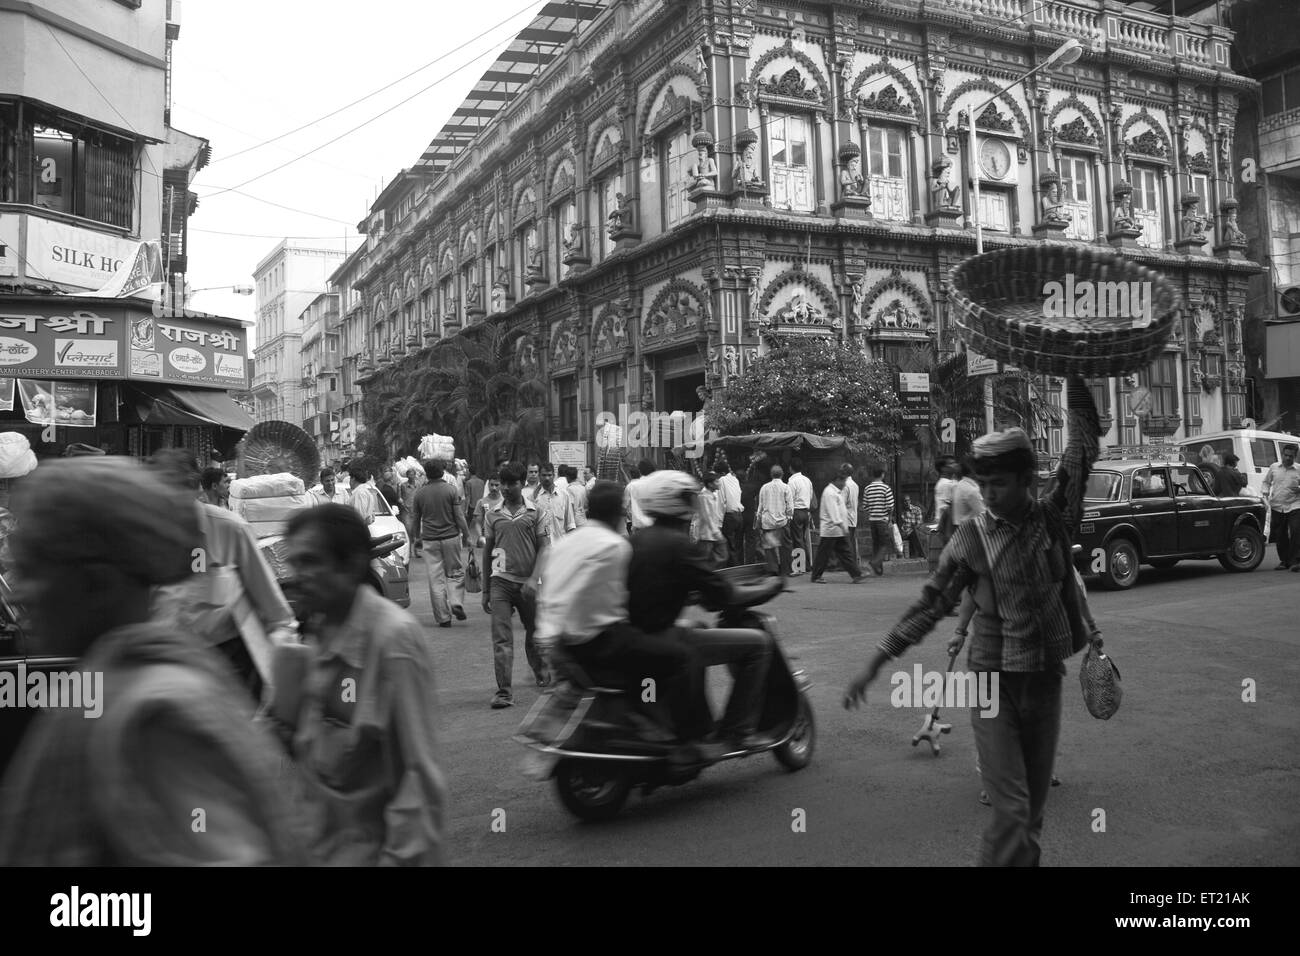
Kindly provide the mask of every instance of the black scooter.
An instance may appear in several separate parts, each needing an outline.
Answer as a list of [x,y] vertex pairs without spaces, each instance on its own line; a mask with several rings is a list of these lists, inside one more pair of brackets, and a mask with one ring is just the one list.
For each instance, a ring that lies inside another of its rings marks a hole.
[[[554,779],[558,798],[571,813],[585,821],[605,821],[617,815],[635,786],[645,795],[663,786],[684,784],[697,778],[706,764],[680,762],[680,744],[669,740],[628,704],[628,694],[636,692],[602,676],[597,683],[558,647],[551,652],[557,683],[542,695],[524,719],[514,739],[532,750],[525,762],[525,772],[537,780]],[[717,627],[762,629],[774,638],[774,652],[756,733],[771,743],[728,753],[720,759],[736,759],[770,751],[785,769],[796,772],[810,764],[815,744],[815,726],[809,692],[812,683],[802,670],[794,670],[782,651],[772,615],[752,609],[779,594],[768,585],[754,583],[765,573],[762,564],[722,570],[740,592],[737,601],[721,611]]]

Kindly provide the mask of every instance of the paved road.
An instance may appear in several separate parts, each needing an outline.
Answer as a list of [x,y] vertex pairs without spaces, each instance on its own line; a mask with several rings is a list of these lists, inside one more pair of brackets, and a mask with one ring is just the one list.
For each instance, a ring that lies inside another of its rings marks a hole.
[[[864,711],[846,712],[839,701],[847,679],[918,592],[922,576],[902,573],[850,587],[842,574],[830,574],[824,587],[801,582],[769,606],[779,618],[785,648],[811,674],[818,727],[817,753],[808,769],[790,775],[768,755],[713,767],[691,784],[632,798],[618,819],[603,826],[580,825],[561,808],[550,787],[521,775],[522,748],[508,739],[537,695],[519,647],[515,709],[493,712],[487,705],[494,689],[487,619],[473,598],[468,622],[434,628],[420,560],[415,561],[412,606],[436,644],[444,759],[452,787],[449,822],[452,862],[468,865],[971,865],[989,810],[977,802],[979,787],[968,715],[955,713],[940,757],[909,745],[924,712],[891,708],[884,673]],[[1044,838],[1044,865],[1294,865],[1300,862],[1300,760],[1294,744],[1300,716],[1300,575],[1273,572],[1271,560],[1253,574],[1229,575],[1214,562],[1186,562],[1166,571],[1143,569],[1140,585],[1126,593],[1090,592],[1095,614],[1124,677],[1125,697],[1121,711],[1107,723],[1089,717],[1077,683],[1078,658],[1069,665],[1058,768],[1064,784],[1051,792]],[[898,665],[943,670],[947,624]],[[1257,683],[1257,703],[1242,703],[1242,682],[1249,677]],[[806,833],[792,832],[792,813],[806,813]],[[1096,809],[1105,810],[1105,833],[1093,830]],[[505,832],[492,832],[496,810],[504,810]],[[725,676],[713,690],[725,694]]]

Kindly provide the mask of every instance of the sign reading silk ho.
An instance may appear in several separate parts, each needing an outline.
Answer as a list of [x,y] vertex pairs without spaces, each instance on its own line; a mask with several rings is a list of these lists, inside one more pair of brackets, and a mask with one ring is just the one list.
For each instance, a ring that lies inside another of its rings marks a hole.
[[695,459],[703,456],[706,443],[717,438],[717,431],[706,428],[705,418],[702,414],[680,411],[629,412],[627,404],[620,404],[617,414],[602,410],[596,417],[596,446],[602,449],[612,447],[682,449],[685,457]]

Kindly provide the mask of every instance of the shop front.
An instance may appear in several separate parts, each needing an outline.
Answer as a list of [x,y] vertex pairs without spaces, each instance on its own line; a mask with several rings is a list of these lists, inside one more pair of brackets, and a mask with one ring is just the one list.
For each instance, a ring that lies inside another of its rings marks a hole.
[[70,444],[87,444],[113,454],[143,458],[164,447],[190,448],[200,460],[233,458],[235,445],[254,421],[228,394],[248,387],[246,330],[237,320],[207,314],[159,315],[156,303],[148,300],[69,295],[7,295],[0,298],[0,430],[24,433],[39,457],[58,455]]

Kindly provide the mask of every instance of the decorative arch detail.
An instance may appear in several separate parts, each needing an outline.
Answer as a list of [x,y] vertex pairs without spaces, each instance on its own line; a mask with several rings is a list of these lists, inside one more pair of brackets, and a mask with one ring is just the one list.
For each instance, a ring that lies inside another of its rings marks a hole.
[[[871,329],[899,329],[928,330],[933,328],[933,314],[928,295],[915,283],[897,271],[877,283],[865,295],[857,320]],[[918,314],[912,316],[911,311],[902,307],[901,296],[907,296],[916,307]]]
[[994,102],[1000,101],[1009,106],[1019,125],[1021,137],[1027,139],[1031,127],[1027,117],[1018,102],[993,81],[987,78],[981,77],[965,81],[957,86],[945,100],[940,114],[946,122],[958,100],[967,93],[975,91],[984,91],[1000,95]]
[[650,126],[657,115],[652,113],[665,89],[670,86],[672,78],[680,76],[688,79],[694,88],[695,98],[687,97],[692,104],[702,101],[700,91],[704,83],[699,72],[681,62],[668,65],[658,76],[658,80],[640,113],[638,120],[638,131],[642,137],[651,134]]
[[[1137,151],[1145,155],[1168,158],[1173,158],[1173,149],[1172,142],[1168,133],[1164,126],[1146,107],[1142,108],[1127,119],[1122,126],[1120,139],[1128,148],[1130,152],[1134,152],[1133,143],[1129,143],[1129,132],[1138,122],[1145,122],[1154,135],[1147,142],[1154,141],[1163,152],[1145,152],[1140,146]],[[1146,134],[1139,134],[1136,140],[1141,140]]]
[[883,60],[861,71],[851,86],[851,100],[860,105],[864,102],[860,95],[861,88],[875,75],[886,74],[902,87],[909,98],[913,113],[923,125],[926,121],[925,99],[916,87],[899,68]]
[[536,210],[536,192],[531,184],[525,183],[517,190],[512,206],[513,212],[513,221],[516,226],[527,219],[535,218]]
[[548,189],[548,201],[552,201],[557,197],[574,189],[575,185],[575,161],[572,153],[566,151],[557,158],[550,168],[547,179]]
[[627,299],[621,299],[606,304],[599,312],[593,327],[592,350],[594,359],[625,355],[631,341],[631,320],[629,316],[629,304]]
[[427,257],[422,261],[421,268],[421,283],[425,288],[432,286],[434,282],[436,273],[434,261],[431,257]]
[[1047,124],[1048,128],[1054,130],[1059,139],[1061,131],[1055,127],[1057,119],[1066,108],[1072,108],[1078,111],[1088,125],[1088,130],[1095,139],[1095,145],[1100,147],[1104,140],[1103,133],[1103,125],[1097,115],[1077,94],[1072,93],[1053,107],[1049,114]]
[[649,345],[665,341],[679,339],[702,331],[710,319],[709,296],[703,288],[687,280],[674,278],[658,292],[647,311],[641,330],[642,341]]
[[819,96],[818,102],[823,105],[830,102],[830,88],[826,76],[813,59],[806,53],[795,47],[792,41],[787,39],[785,43],[769,50],[758,58],[748,77],[758,90],[762,88],[758,85],[763,82],[763,71],[772,63],[784,57],[789,57],[806,69],[812,78]]
[[551,357],[551,366],[552,370],[575,368],[583,363],[580,336],[581,331],[577,317],[571,317],[557,323],[552,330],[548,353]]
[[778,294],[792,285],[801,284],[817,295],[821,302],[828,319],[833,320],[838,318],[835,293],[821,280],[815,275],[799,267],[795,267],[784,271],[770,281],[759,300],[759,316],[767,316]]
[[451,242],[444,242],[439,259],[439,263],[440,271],[444,273],[450,273],[454,271],[455,265],[455,256]]
[[417,294],[418,290],[416,277],[413,273],[407,272],[404,281],[404,294],[403,298],[406,300],[413,300]]
[[611,161],[614,156],[620,155],[626,147],[622,129],[614,117],[604,117],[595,125],[599,132],[592,140],[587,156],[589,169],[602,168]]
[[460,245],[461,257],[463,261],[471,260],[477,257],[478,251],[478,244],[476,234],[472,225],[467,225],[463,230]]

